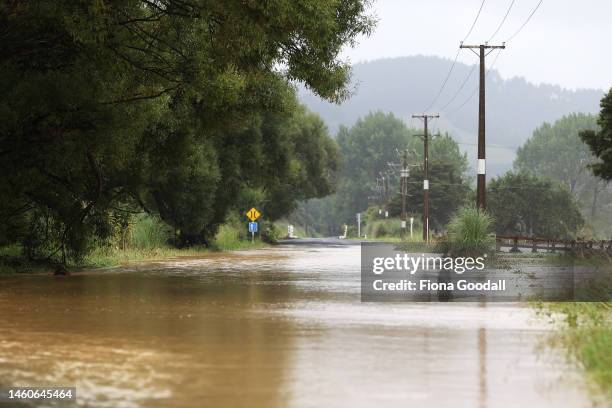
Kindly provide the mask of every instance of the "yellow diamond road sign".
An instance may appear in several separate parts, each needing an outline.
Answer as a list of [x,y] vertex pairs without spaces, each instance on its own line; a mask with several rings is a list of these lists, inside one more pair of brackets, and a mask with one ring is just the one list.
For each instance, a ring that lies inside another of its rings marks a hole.
[[257,209],[253,207],[246,213],[247,217],[253,222],[257,220],[261,215],[261,214]]

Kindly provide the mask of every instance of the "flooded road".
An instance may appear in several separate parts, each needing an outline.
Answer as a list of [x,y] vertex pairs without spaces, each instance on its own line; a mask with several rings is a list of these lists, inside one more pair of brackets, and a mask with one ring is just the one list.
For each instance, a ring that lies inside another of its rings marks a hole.
[[96,407],[455,407],[591,407],[580,377],[559,352],[546,348],[547,327],[526,305],[462,303],[448,304],[381,304],[360,302],[360,247],[286,247],[211,255],[204,258],[188,258],[78,274],[65,278],[38,276],[0,278],[0,386],[77,386],[78,405]]

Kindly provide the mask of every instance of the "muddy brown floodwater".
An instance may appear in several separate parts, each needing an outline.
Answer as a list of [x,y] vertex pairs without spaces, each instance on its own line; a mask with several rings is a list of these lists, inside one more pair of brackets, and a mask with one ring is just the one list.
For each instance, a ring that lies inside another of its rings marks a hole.
[[211,255],[204,258],[187,258],[77,274],[70,277],[26,276],[0,278],[0,385],[77,386],[78,406],[107,407],[565,407],[591,406],[580,377],[559,352],[544,346],[550,329],[528,306],[517,304],[373,304],[360,302],[359,246],[320,247],[286,247]]

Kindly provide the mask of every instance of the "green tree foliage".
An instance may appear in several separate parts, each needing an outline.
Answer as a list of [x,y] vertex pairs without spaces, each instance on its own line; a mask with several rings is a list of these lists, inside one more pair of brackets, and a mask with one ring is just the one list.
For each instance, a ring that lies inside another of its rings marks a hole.
[[529,172],[539,177],[543,177],[560,183],[570,190],[578,202],[583,213],[589,223],[598,235],[607,236],[612,230],[612,226],[608,221],[612,215],[611,208],[607,205],[612,198],[612,191],[606,181],[593,176],[588,170],[588,166],[597,160],[579,135],[597,134],[599,127],[595,116],[583,114],[572,114],[563,117],[552,124],[545,123],[534,131],[532,136],[517,152],[517,157],[514,163],[515,170],[519,172]]
[[353,222],[356,213],[364,210],[368,207],[369,197],[375,193],[376,179],[380,173],[389,169],[388,163],[398,161],[397,151],[410,147],[413,142],[415,130],[409,130],[403,122],[391,113],[386,114],[379,111],[371,113],[357,121],[351,128],[341,127],[338,133],[337,138],[343,161],[337,193],[336,208],[336,214],[342,223]]
[[327,236],[339,236],[342,232],[342,225],[335,213],[337,204],[336,205],[337,196],[334,194],[327,197],[303,201],[298,203],[298,207],[288,218],[288,222],[304,229],[305,234],[312,234],[315,232]]
[[[342,163],[338,181],[337,192],[334,196],[302,204],[299,214],[293,214],[292,221],[303,225],[305,219],[320,232],[330,235],[340,234],[342,223],[354,224],[356,212],[362,212],[372,204],[381,204],[377,189],[377,179],[381,174],[390,171],[389,163],[399,163],[401,159],[398,153],[408,149],[411,175],[409,180],[408,212],[421,215],[423,202],[422,197],[423,173],[422,169],[423,155],[423,143],[421,138],[417,136],[422,130],[410,129],[392,113],[372,112],[359,120],[351,127],[341,127],[337,137]],[[468,168],[466,156],[460,152],[458,145],[449,135],[431,136],[429,153],[430,161],[430,191],[431,225],[441,230],[452,214],[464,201],[469,191],[469,185],[466,173]],[[384,174],[388,179],[388,207],[393,217],[399,215],[401,203],[399,193],[399,169],[396,165],[394,174]]]
[[598,132],[591,129],[581,132],[580,137],[589,147],[591,151],[599,160],[599,161],[590,165],[591,169],[596,176],[608,181],[612,180],[612,89],[609,91],[600,102],[601,110],[598,118],[598,122],[600,129]]
[[[227,209],[228,200],[235,200],[231,205],[241,213],[246,212],[251,206],[255,206],[262,211],[267,220],[273,221],[293,211],[297,205],[296,201],[325,196],[333,192],[335,185],[339,161],[337,144],[330,138],[326,127],[319,117],[307,111],[302,106],[296,106],[290,115],[273,113],[269,113],[259,118],[248,128],[242,131],[227,135],[222,139],[220,148],[229,160],[223,160],[221,167],[225,184],[222,192],[223,199],[216,201],[220,220]],[[295,100],[286,103],[298,104]]]
[[578,114],[572,114],[563,117],[552,124],[545,123],[534,131],[532,136],[517,151],[517,156],[514,163],[515,170],[531,172],[540,177],[544,177],[561,182],[574,194],[581,193],[587,186],[590,181],[586,165],[593,160],[588,148],[580,139],[579,132],[587,129],[594,130],[598,128],[594,115]]
[[[18,1],[4,2],[0,9],[0,87],[3,97],[0,101],[0,242],[22,242],[34,250],[78,256],[95,240],[103,239],[113,231],[112,223],[144,208],[172,225],[181,244],[207,241],[241,192],[233,181],[246,179],[244,185],[265,190],[269,201],[285,200],[270,212],[278,214],[291,208],[291,200],[318,196],[329,192],[335,160],[333,143],[326,139],[322,123],[298,107],[288,81],[302,82],[315,93],[333,102],[345,98],[350,68],[338,57],[342,47],[371,30],[372,20],[365,15],[366,1],[277,0],[269,2],[213,2],[205,0],[173,1],[122,0],[116,2],[52,0]],[[312,183],[297,184],[289,194],[287,184],[307,179]],[[281,131],[286,123],[292,123],[291,131]]]
[[[449,134],[434,136],[430,142],[429,155],[430,159],[429,168],[429,204],[430,228],[439,231],[443,231],[457,209],[466,202],[470,192],[469,181],[467,175],[468,167],[466,155],[459,150],[459,145],[448,135]],[[411,168],[407,191],[407,213],[421,215],[423,211],[423,184],[424,174],[422,165]],[[397,190],[389,204],[390,215],[395,216],[401,216],[401,196]],[[422,163],[422,147],[416,157],[417,163]],[[418,143],[422,144],[419,138]]]
[[568,189],[548,179],[539,178],[529,173],[517,173],[509,172],[504,175],[490,181],[487,187],[487,197],[488,211],[495,220],[496,232],[500,234],[516,234],[543,237],[570,238],[574,237],[584,222],[576,201]]

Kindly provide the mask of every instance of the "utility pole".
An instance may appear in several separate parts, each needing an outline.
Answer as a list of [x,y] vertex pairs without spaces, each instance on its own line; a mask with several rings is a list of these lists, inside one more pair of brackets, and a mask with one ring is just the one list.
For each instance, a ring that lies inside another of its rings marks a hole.
[[400,191],[402,199],[401,216],[401,238],[403,239],[406,235],[406,205],[408,178],[409,174],[408,165],[407,154],[407,150],[404,150],[402,161],[402,167],[400,176]]
[[[500,45],[488,45],[487,43],[478,45],[464,45],[461,42],[460,48],[469,49],[479,57],[480,65],[479,94],[479,110],[478,133],[478,153],[477,176],[477,207],[482,210],[486,210],[486,159],[485,136],[485,58],[495,49],[505,49],[505,42]],[[474,49],[479,49],[479,53],[475,53]]]
[[381,203],[386,212],[388,206],[387,199],[388,193],[387,189],[388,187],[388,175],[385,173],[381,171],[379,174],[381,182],[381,188],[380,192],[381,196]]
[[419,115],[412,115],[413,118],[419,118],[424,120],[424,132],[423,136],[424,146],[424,153],[423,157],[424,163],[423,168],[424,172],[423,189],[423,239],[425,242],[429,242],[429,178],[428,155],[428,118],[439,118],[439,114],[423,114]]

